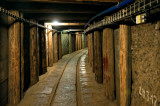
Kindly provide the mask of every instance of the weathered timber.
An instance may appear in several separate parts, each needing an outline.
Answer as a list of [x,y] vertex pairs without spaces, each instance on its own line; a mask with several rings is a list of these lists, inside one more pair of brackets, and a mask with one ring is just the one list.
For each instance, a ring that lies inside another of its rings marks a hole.
[[[8,99],[8,103],[12,105],[17,104],[20,100],[20,88],[21,90],[20,83],[20,56],[21,58],[20,53],[20,34],[21,36],[20,31],[20,22],[16,21],[15,18],[9,17],[8,16],[9,27],[8,31],[9,41],[9,69],[8,86],[8,92],[9,90]],[[19,16],[19,12],[17,11],[15,11],[11,10],[10,13],[12,13],[18,16]]]
[[76,50],[78,50],[78,34],[76,34]]
[[[39,77],[39,72],[37,68],[37,63],[38,65],[37,61],[38,63],[37,58],[37,37],[38,31],[37,33],[38,30],[36,26],[34,26],[30,25],[30,84],[31,86],[38,82],[39,78],[38,75]],[[33,20],[31,20],[35,22],[37,21]]]
[[50,67],[53,66],[53,45],[52,32],[51,30],[47,30],[48,38],[48,55],[49,63],[48,64]]
[[47,49],[46,46],[46,41],[45,30],[44,29],[40,29],[41,31],[41,60],[42,70],[41,68],[42,72],[41,74],[43,74],[47,72],[47,63],[46,60],[47,62],[47,58],[46,49]]
[[82,35],[79,35],[79,39],[80,51],[82,48]]
[[53,38],[53,61],[54,63],[58,62],[58,34],[56,33],[54,33]]
[[88,61],[90,64],[90,34],[88,34]]
[[94,65],[94,33],[91,33],[90,36],[90,65],[92,68],[93,73],[94,71],[93,67]]
[[[20,58],[21,62],[20,63],[21,65],[21,70],[20,74],[21,80],[20,79],[21,83],[21,98],[22,100],[24,93],[23,95],[24,83],[24,45],[23,47],[24,41],[23,43],[24,35],[24,26],[23,22],[20,23],[21,27],[21,31],[20,29],[21,33],[20,31],[21,35],[20,37],[21,39],[21,54],[20,52],[21,58],[20,56],[21,60]],[[20,14],[23,19],[23,14],[22,13]]]
[[113,100],[115,99],[115,95],[114,93],[115,89],[114,84],[115,86],[114,81],[114,54],[113,39],[113,29],[107,28],[106,27],[103,31],[103,78],[104,82],[105,94],[108,99]]
[[103,81],[103,76],[102,61],[102,46],[101,42],[102,44],[101,40],[102,38],[100,37],[102,37],[100,32],[98,31],[94,31],[94,53],[95,51],[94,60],[94,66],[95,74],[95,78],[98,83],[102,83]]
[[115,57],[115,85],[116,89],[115,87],[116,92],[116,96],[117,104],[120,105],[120,73],[119,75],[120,71],[120,65],[119,67],[120,63],[120,44],[119,33],[119,29],[115,29],[114,32],[114,45],[115,51],[114,49],[115,53],[114,51]]
[[129,81],[131,81],[130,77],[131,79],[130,73],[131,75],[129,67],[129,42],[130,30],[130,26],[124,25],[120,25],[120,106],[128,106],[130,103],[130,99],[131,87],[130,89],[131,85],[130,87],[131,82]]

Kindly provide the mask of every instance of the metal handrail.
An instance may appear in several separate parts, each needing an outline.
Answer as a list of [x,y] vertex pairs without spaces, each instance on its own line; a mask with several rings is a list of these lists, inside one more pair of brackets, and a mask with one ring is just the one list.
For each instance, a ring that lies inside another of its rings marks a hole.
[[[88,32],[98,28],[113,24],[116,22],[123,20],[125,18],[132,17],[133,15],[137,15],[146,11],[147,10],[149,10],[155,8],[160,5],[160,0],[151,0],[147,3],[146,1],[148,0],[140,0],[142,1],[138,1],[128,6],[123,9],[122,9],[115,13],[110,16],[104,17],[105,18],[100,21],[90,25],[85,31],[84,29],[84,33],[88,33]],[[100,26],[96,24],[100,24],[101,22],[101,26]],[[140,5],[143,4],[142,6]]]

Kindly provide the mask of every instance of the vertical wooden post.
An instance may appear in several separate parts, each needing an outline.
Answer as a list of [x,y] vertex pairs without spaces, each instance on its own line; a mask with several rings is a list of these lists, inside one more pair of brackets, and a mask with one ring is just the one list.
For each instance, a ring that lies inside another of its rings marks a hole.
[[128,42],[130,34],[130,26],[124,25],[120,25],[120,106],[128,106],[130,104],[130,100],[131,88],[130,89],[131,85],[131,75],[129,74],[131,74],[130,70],[131,71],[129,68],[129,42]]
[[[48,67],[49,65],[49,42],[48,29],[45,29],[46,42],[46,63]],[[48,28],[48,25],[47,26]]]
[[79,40],[80,44],[80,51],[82,48],[82,35],[79,35],[79,38],[80,42]]
[[56,62],[58,62],[58,34],[56,33],[54,33],[53,38],[53,58],[54,56],[53,60],[54,64]]
[[78,35],[76,33],[76,52],[78,49]]
[[41,29],[41,40],[42,52],[42,56],[41,54],[42,58],[41,56],[42,60],[41,58],[42,62],[42,74],[46,73],[47,71],[47,61],[46,63],[47,59],[46,48],[47,50],[46,45],[46,38],[45,29]]
[[115,99],[115,95],[114,93],[115,89],[114,84],[115,86],[114,81],[114,54],[113,39],[113,29],[107,28],[106,27],[103,31],[103,75],[104,83],[105,93],[107,98],[112,100]]
[[[15,18],[9,17],[8,16],[9,28],[8,32],[9,40],[9,69],[8,86],[8,92],[9,90],[8,96],[8,100],[9,104],[13,104],[11,105],[17,104],[20,100],[20,88],[21,90],[20,85],[20,56],[21,58],[20,53],[20,34],[21,36],[20,29],[20,22],[17,22]],[[9,11],[12,13],[18,16],[19,16],[19,12],[17,11]]]
[[[39,74],[37,68],[37,27],[35,26],[30,26],[30,79],[31,77],[30,81],[30,85],[34,85],[37,81],[38,83],[39,78],[38,80],[39,76],[38,78]],[[34,21],[33,19],[32,21]]]
[[88,61],[90,64],[90,34],[88,34]]
[[72,36],[70,32],[69,35],[69,53],[72,53]]
[[90,64],[92,68],[92,71],[95,72],[93,68],[94,64],[94,58],[97,58],[95,57],[94,56],[94,34],[92,32],[90,35]]
[[[36,67],[37,71],[37,77],[39,78],[40,64],[40,46],[39,42],[40,44],[39,39],[39,34],[38,27],[36,27],[37,32],[36,36],[37,34],[36,39],[36,48],[37,58],[36,63],[37,61],[37,69]],[[38,78],[38,80],[39,80],[39,79]]]
[[[53,41],[52,36],[52,30],[47,30],[48,38],[48,54],[49,58],[48,56],[49,62],[50,63],[48,63],[50,67],[53,66],[53,43],[52,39]],[[47,26],[52,27],[50,25]]]
[[78,51],[80,47],[79,42],[80,44],[79,39],[79,34],[77,34],[77,41]]
[[[21,54],[20,52],[21,56],[21,63],[20,61],[21,67],[21,74],[20,72],[21,80],[20,79],[21,82],[21,98],[23,98],[24,93],[23,95],[24,83],[24,48],[23,44],[24,32],[24,25],[22,21],[21,23],[21,38],[20,36],[21,40]],[[23,14],[21,12],[21,18],[23,18]]]
[[59,52],[59,59],[62,59],[62,50],[61,37],[61,33],[58,33],[58,43],[59,47],[58,45],[59,50],[58,48]]
[[119,29],[115,29],[114,32],[114,46],[115,50],[114,51],[115,56],[115,60],[114,64],[115,62],[114,68],[115,66],[115,83],[116,97],[117,104],[120,105],[120,73],[119,75],[120,70],[119,66],[120,64],[120,44],[119,33]]
[[101,37],[102,37],[100,32],[99,31],[95,31],[94,34],[94,53],[95,51],[94,60],[94,64],[95,74],[95,78],[98,83],[102,83],[103,81],[103,77],[102,62],[102,43],[101,45],[102,41],[101,43]]

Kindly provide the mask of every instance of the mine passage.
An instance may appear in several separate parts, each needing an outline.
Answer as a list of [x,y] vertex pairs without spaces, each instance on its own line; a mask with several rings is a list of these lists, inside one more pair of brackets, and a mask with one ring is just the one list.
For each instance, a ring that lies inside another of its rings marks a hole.
[[68,0],[0,0],[0,106],[160,106],[160,38],[160,0]]

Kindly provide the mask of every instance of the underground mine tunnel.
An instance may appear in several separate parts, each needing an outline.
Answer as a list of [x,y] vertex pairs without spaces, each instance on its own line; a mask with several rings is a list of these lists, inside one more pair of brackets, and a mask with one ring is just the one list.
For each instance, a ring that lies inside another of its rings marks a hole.
[[160,106],[160,0],[0,0],[0,106]]

